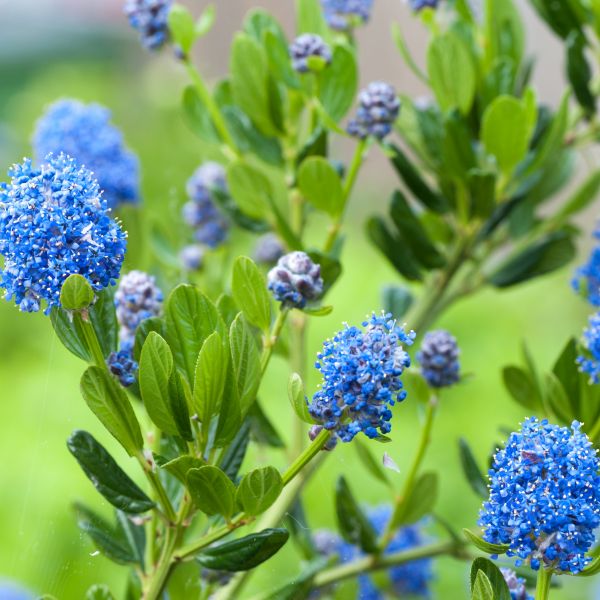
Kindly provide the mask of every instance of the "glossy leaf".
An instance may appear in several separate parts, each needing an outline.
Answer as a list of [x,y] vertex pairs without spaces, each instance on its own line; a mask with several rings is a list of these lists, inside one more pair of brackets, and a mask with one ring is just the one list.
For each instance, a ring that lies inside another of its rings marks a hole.
[[203,512],[208,515],[213,515],[220,514],[229,520],[235,511],[235,496],[236,490],[235,486],[223,471],[217,467],[208,465],[202,467],[189,470],[187,476],[187,487],[196,506]]
[[312,424],[314,422],[309,413],[307,403],[303,381],[298,373],[292,373],[289,378],[288,383],[288,396],[293,409],[297,417],[304,422]]
[[72,315],[62,308],[58,307],[53,307],[49,317],[53,328],[57,336],[63,345],[73,354],[85,362],[91,362],[91,354],[87,346],[85,335],[83,331],[81,322],[72,318]]
[[416,522],[426,515],[430,514],[437,500],[438,490],[438,477],[436,473],[431,473],[427,472],[422,474],[416,481],[409,495],[403,498],[401,502],[397,506],[392,517],[392,525],[394,528],[411,524]]
[[534,410],[538,408],[539,402],[536,386],[529,373],[517,366],[507,366],[502,370],[503,381],[506,388],[514,400],[529,410]]
[[242,424],[232,441],[223,454],[218,465],[234,483],[235,482],[246,453],[249,442],[249,434],[250,426],[246,419]]
[[323,107],[328,115],[335,121],[339,121],[347,112],[351,106],[356,96],[358,81],[358,71],[353,51],[345,45],[336,45],[333,49],[331,62],[322,72],[319,77],[319,98]]
[[250,165],[240,161],[235,161],[227,168],[227,180],[230,193],[243,213],[255,219],[265,219],[270,213],[270,208],[271,202],[270,197],[273,193],[271,185],[267,177],[258,169]]
[[168,10],[168,20],[169,30],[173,40],[181,49],[184,54],[188,54],[192,46],[195,39],[195,24],[192,16],[186,7],[176,3]]
[[351,544],[359,546],[367,553],[374,552],[377,548],[377,537],[376,533],[368,519],[359,506],[346,482],[345,477],[340,477],[337,482],[335,500],[338,528],[343,538]]
[[566,41],[567,59],[567,75],[573,89],[577,101],[588,114],[592,114],[596,112],[596,99],[590,88],[592,76],[592,70],[585,55],[586,45],[586,40],[581,32],[573,31],[569,35]]
[[187,482],[187,474],[192,469],[198,469],[206,465],[204,460],[195,456],[183,455],[161,465],[161,468],[166,470],[185,485]]
[[471,600],[495,600],[494,592],[491,583],[486,575],[483,571],[479,570],[476,575],[472,590]]
[[476,580],[479,572],[483,572],[490,582],[493,592],[493,600],[511,600],[511,594],[503,575],[499,568],[491,560],[481,557],[474,560],[471,566],[470,576],[471,588],[474,589]]
[[485,541],[478,535],[467,529],[463,529],[463,532],[468,541],[470,542],[480,550],[488,554],[499,554],[497,555],[505,554],[509,547],[508,545],[493,544]]
[[297,30],[298,34],[307,33],[313,33],[318,35],[327,41],[329,37],[329,30],[327,26],[319,0],[296,0]]
[[114,597],[106,585],[95,584],[88,589],[86,593],[85,600],[114,600]]
[[255,400],[262,374],[258,349],[255,340],[242,315],[238,316],[231,325],[229,338],[230,342],[232,366],[235,384],[237,388],[242,414],[245,414]]
[[383,469],[380,462],[377,461],[372,455],[368,447],[364,443],[357,439],[352,442],[353,443],[360,461],[362,464],[372,477],[384,484],[389,486],[390,482],[387,475]]
[[409,290],[405,287],[390,285],[386,285],[382,291],[382,306],[386,313],[391,313],[395,319],[400,320],[404,317],[412,305],[414,300],[412,295]]
[[248,411],[246,419],[250,426],[250,431],[251,439],[260,445],[267,445],[276,448],[285,448],[285,443],[278,432],[275,426],[262,409],[258,401],[253,403]]
[[341,180],[338,174],[326,158],[317,156],[307,157],[300,166],[298,173],[298,186],[303,196],[316,208],[327,213],[333,217],[339,216],[343,208],[343,193]]
[[63,308],[67,310],[80,310],[89,307],[94,299],[94,292],[89,282],[82,275],[76,274],[72,274],[66,279],[61,288],[60,295],[60,303]]
[[268,334],[271,322],[271,307],[270,296],[267,290],[267,283],[262,273],[253,261],[249,257],[241,256],[235,260],[233,267],[232,286],[233,297],[237,306],[241,309],[247,321]]
[[91,366],[84,373],[81,380],[81,392],[88,406],[106,428],[121,444],[130,456],[137,454],[143,447],[143,440],[139,424],[126,394],[110,375],[107,370],[96,366]]
[[480,469],[469,445],[464,438],[460,438],[459,442],[460,460],[463,471],[471,488],[476,494],[485,499],[489,497],[489,492],[486,479]]
[[115,507],[123,511],[134,514],[143,513],[154,507],[154,503],[131,479],[119,466],[103,446],[90,434],[77,429],[70,437],[67,442],[67,447],[98,492]]
[[210,547],[197,556],[196,560],[205,568],[222,571],[233,572],[250,570],[269,559],[280,550],[290,537],[288,531],[284,529],[266,529],[258,533],[251,534],[235,540]]
[[280,495],[283,488],[283,482],[279,471],[273,467],[269,466],[257,469],[246,474],[242,479],[238,487],[236,494],[236,500],[246,514],[256,516],[262,513],[270,507]]

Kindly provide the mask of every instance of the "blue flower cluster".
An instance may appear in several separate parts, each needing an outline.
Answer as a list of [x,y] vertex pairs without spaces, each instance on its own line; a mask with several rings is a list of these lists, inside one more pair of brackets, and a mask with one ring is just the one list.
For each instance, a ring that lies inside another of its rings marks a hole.
[[426,8],[431,8],[436,9],[440,0],[409,0],[410,6],[412,10],[417,12]]
[[347,130],[349,134],[360,139],[364,139],[370,135],[382,140],[391,132],[392,127],[398,116],[400,108],[400,101],[391,85],[384,82],[372,82],[359,93],[359,107],[355,117],[348,125]]
[[311,70],[309,64],[309,57],[321,58],[325,65],[330,64],[332,57],[330,47],[325,43],[321,37],[315,34],[303,34],[296,38],[289,48],[290,56],[292,60],[292,66],[298,72],[305,73]]
[[282,257],[285,251],[282,243],[277,235],[273,233],[267,233],[260,237],[257,241],[254,251],[254,258],[255,262],[263,264],[274,264]]
[[130,25],[140,33],[140,38],[144,47],[151,50],[155,50],[163,46],[169,40],[168,15],[172,5],[172,0],[127,0],[124,7],[124,11],[129,21]]
[[[433,578],[432,559],[426,558],[416,560],[390,568],[388,572],[392,592],[399,597],[415,597],[430,598],[429,585]],[[326,557],[337,553],[339,562],[344,564],[360,558],[364,556],[361,549],[346,542],[331,531],[322,530],[316,532],[314,536],[314,543],[318,552]],[[421,524],[414,524],[400,529],[396,532],[383,554],[390,554],[412,549],[423,545],[425,540],[421,530]],[[377,586],[369,575],[361,574],[358,578],[359,587],[357,596],[357,600],[384,600],[386,596]],[[384,505],[367,510],[367,516],[378,536],[383,533],[391,516],[391,506]]]
[[590,383],[596,384],[600,383],[600,312],[589,317],[589,326],[584,330],[583,337],[584,344],[590,356],[578,356],[577,361],[581,372],[588,374],[590,378]]
[[420,350],[415,356],[421,365],[422,369],[422,374],[428,385],[434,388],[439,388],[449,386],[459,381],[459,351],[456,339],[448,332],[444,330],[435,330],[427,333],[424,337]]
[[323,282],[320,272],[320,266],[314,263],[306,253],[299,251],[295,251],[281,257],[278,261],[276,266],[271,269],[268,274],[268,288],[273,294],[276,300],[289,307],[305,308],[307,301],[319,299],[323,292]]
[[526,589],[525,580],[517,576],[517,574],[511,568],[501,568],[500,570],[507,585],[511,596],[511,600],[534,600],[533,596],[529,595]]
[[159,316],[162,310],[163,300],[163,293],[156,284],[155,278],[142,271],[133,270],[126,274],[120,281],[114,300],[116,308],[117,319],[120,327],[119,336],[121,343],[121,350],[132,351],[137,328],[142,321],[148,318]]
[[332,431],[344,442],[349,442],[361,431],[371,439],[391,431],[392,406],[406,397],[401,378],[403,372],[410,364],[410,359],[401,344],[412,345],[415,335],[414,331],[407,333],[392,318],[390,314],[378,316],[374,313],[362,324],[362,328],[347,325],[330,340],[326,341],[315,365],[323,377],[321,388],[315,393],[309,407],[310,415],[326,429]]
[[490,496],[480,512],[479,525],[483,527],[485,540],[491,543],[510,545],[506,555],[518,557],[517,567],[527,561],[535,571],[541,567],[575,574],[581,571],[591,559],[585,556],[595,539],[594,531],[600,524],[600,477],[598,473],[600,465],[597,454],[587,436],[581,430],[581,424],[574,420],[570,430],[532,417],[524,422],[520,432],[512,433],[504,448],[497,452],[490,472]]
[[135,381],[138,364],[133,358],[132,353],[130,349],[124,349],[117,352],[112,352],[109,356],[106,362],[110,372],[117,378],[123,387],[130,387]]
[[0,253],[4,258],[4,267],[0,273],[0,285],[5,291],[5,299],[14,301],[24,312],[37,312],[45,301],[47,315],[53,306],[58,306],[61,288],[65,280],[72,274],[82,274],[96,291],[113,284],[118,279],[126,248],[126,235],[117,222],[109,217],[105,201],[91,172],[77,164],[74,159],[62,154],[55,157],[51,156],[39,167],[33,167],[31,159],[27,159],[9,169],[10,183],[0,183]]
[[33,144],[36,161],[41,162],[50,153],[56,154],[64,153],[77,160],[79,164],[92,171],[97,180],[109,207],[113,208],[122,203],[138,202],[139,196],[139,165],[137,157],[125,147],[122,133],[110,122],[111,116],[110,110],[98,104],[85,104],[77,100],[63,99],[52,104],[38,121],[33,138]]
[[197,271],[202,268],[204,260],[204,248],[198,244],[191,244],[184,247],[179,254],[179,258],[184,268],[189,271]]
[[[587,262],[576,270],[575,275],[572,281],[573,288],[579,293],[585,296],[588,301],[594,306],[600,306],[600,246],[596,246],[592,251]],[[596,239],[600,239],[600,229],[597,229],[593,234]]]
[[226,240],[230,225],[215,205],[213,193],[227,193],[227,188],[224,169],[219,163],[207,162],[200,166],[188,181],[186,188],[190,201],[183,206],[183,217],[185,222],[194,229],[194,236],[196,241],[211,248],[216,248]]
[[333,29],[341,31],[352,29],[355,25],[363,23],[369,20],[373,4],[373,0],[321,0],[321,4],[323,9],[325,18],[329,26]]

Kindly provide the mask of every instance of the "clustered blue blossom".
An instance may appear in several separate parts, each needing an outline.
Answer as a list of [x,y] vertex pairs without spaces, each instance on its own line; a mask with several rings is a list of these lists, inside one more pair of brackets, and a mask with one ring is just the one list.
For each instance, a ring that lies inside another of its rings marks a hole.
[[431,8],[436,9],[440,0],[409,0],[410,4],[412,10],[417,12],[426,8]]
[[350,29],[355,25],[367,22],[369,20],[373,4],[373,0],[321,0],[321,4],[323,9],[325,18],[329,26],[333,29],[343,31]]
[[600,312],[589,317],[589,326],[584,330],[583,337],[584,345],[588,352],[587,356],[581,355],[576,358],[581,372],[588,374],[590,378],[590,382],[595,384],[600,383]]
[[533,596],[529,595],[526,589],[525,580],[517,576],[517,574],[511,568],[499,568],[506,582],[511,596],[511,600],[534,600]]
[[309,57],[321,58],[325,65],[329,65],[332,58],[331,50],[328,44],[319,36],[315,34],[306,33],[298,36],[290,46],[289,51],[293,68],[298,72],[305,73],[311,70],[309,64]]
[[310,415],[326,429],[333,432],[344,442],[349,442],[361,431],[371,439],[390,432],[391,406],[407,397],[401,379],[402,372],[410,365],[410,359],[401,344],[412,345],[415,335],[413,331],[407,333],[392,319],[391,314],[373,315],[362,323],[362,328],[347,325],[330,340],[326,341],[315,365],[322,374],[323,380],[320,388],[314,395],[309,407]]
[[398,116],[400,108],[400,101],[393,87],[387,83],[379,81],[371,83],[359,93],[359,106],[355,117],[348,125],[347,130],[349,134],[360,139],[364,139],[370,135],[382,140],[391,132],[392,127]]
[[185,222],[194,229],[194,237],[196,241],[211,248],[216,248],[227,239],[229,223],[216,206],[214,200],[214,193],[227,193],[227,187],[224,168],[220,164],[213,162],[207,162],[200,166],[187,182],[186,190],[190,200],[183,206],[183,217]]
[[127,0],[124,7],[124,11],[127,17],[131,26],[139,32],[141,41],[144,47],[150,50],[156,50],[163,46],[169,39],[168,19],[168,15],[172,5],[172,0]]
[[202,268],[204,259],[204,248],[198,244],[191,244],[184,247],[181,251],[179,255],[180,260],[184,268],[189,271],[197,271]]
[[132,351],[135,340],[136,330],[143,320],[161,315],[163,300],[163,294],[160,288],[156,285],[155,278],[142,271],[134,270],[126,274],[121,280],[114,297],[117,319],[120,327],[119,332],[119,337],[121,344],[121,350]]
[[491,543],[509,545],[507,556],[517,556],[516,566],[527,563],[536,571],[539,567],[577,574],[592,560],[585,555],[595,540],[594,530],[600,525],[600,488],[599,463],[596,451],[576,420],[570,428],[550,424],[546,421],[531,417],[524,422],[520,431],[510,435],[505,448],[497,452],[490,472],[490,496],[480,512],[479,524],[484,530],[484,539]]
[[284,246],[277,235],[271,232],[263,235],[257,241],[253,255],[255,262],[262,264],[274,264],[282,257],[285,252]]
[[268,288],[273,294],[276,300],[289,307],[305,308],[307,301],[319,299],[323,292],[323,282],[320,271],[320,265],[314,263],[306,253],[299,251],[294,251],[279,258],[277,265],[268,272]]
[[[400,597],[407,596],[429,598],[430,593],[429,585],[433,578],[432,558],[424,558],[412,561],[390,568],[388,572],[392,592]],[[314,533],[313,540],[316,548],[319,553],[325,556],[336,554],[340,563],[344,564],[362,558],[364,554],[361,549],[346,542],[334,533],[327,530],[321,530]],[[384,554],[391,554],[416,548],[424,544],[425,540],[422,531],[422,523],[399,528],[384,551]],[[361,574],[358,578],[358,589],[357,600],[382,600],[386,597],[369,575]],[[383,533],[392,514],[391,507],[387,505],[383,505],[367,510],[367,517],[378,535]]]
[[61,288],[65,280],[74,273],[84,276],[96,292],[114,283],[118,279],[126,248],[126,235],[117,222],[111,218],[97,182],[90,171],[80,166],[71,157],[61,154],[57,156],[49,155],[39,167],[34,167],[30,158],[9,169],[10,182],[0,184],[0,253],[4,259],[4,267],[1,272],[0,285],[5,291],[5,299],[14,301],[24,312],[38,312],[45,302],[45,313],[49,313],[52,307],[58,306]]
[[138,364],[133,358],[132,353],[130,349],[124,349],[117,352],[112,352],[107,359],[107,365],[110,371],[119,381],[123,387],[130,387],[135,381]]
[[[572,281],[573,288],[579,293],[584,295],[590,304],[594,306],[600,306],[600,246],[593,247],[593,249],[586,263],[578,268]],[[600,239],[600,229],[597,229],[593,234],[596,239]]]
[[460,367],[459,362],[459,351],[456,339],[448,332],[444,330],[429,331],[424,337],[420,350],[416,355],[417,360],[421,365],[422,374],[429,386],[436,388],[447,387],[459,381],[460,377],[459,371]]
[[36,161],[41,162],[50,153],[56,154],[64,153],[72,157],[81,165],[90,170],[97,179],[108,206],[113,209],[122,203],[131,203],[139,201],[139,163],[137,158],[125,145],[121,131],[112,124],[110,110],[98,104],[85,104],[75,99],[62,99],[50,105],[43,116],[38,120],[33,138],[33,144]]

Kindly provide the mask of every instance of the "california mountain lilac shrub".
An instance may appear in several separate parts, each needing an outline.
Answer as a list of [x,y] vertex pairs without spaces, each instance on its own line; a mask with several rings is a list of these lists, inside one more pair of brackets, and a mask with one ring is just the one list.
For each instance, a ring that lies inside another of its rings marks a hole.
[[[436,503],[444,477],[423,467],[438,412],[452,413],[448,389],[470,394],[465,339],[435,325],[451,306],[480,292],[511,288],[565,267],[575,257],[575,216],[591,204],[600,190],[600,171],[594,169],[573,192],[569,189],[576,150],[599,137],[596,110],[598,88],[589,59],[600,27],[598,2],[531,0],[539,16],[564,44],[568,88],[554,110],[531,83],[535,64],[525,53],[526,32],[515,1],[488,1],[477,16],[465,0],[409,1],[412,18],[421,21],[428,37],[426,58],[413,57],[399,26],[392,26],[400,57],[430,91],[426,102],[405,96],[401,85],[375,80],[359,90],[357,29],[367,26],[377,0],[296,0],[296,29],[290,37],[264,9],[251,10],[232,41],[228,75],[211,87],[193,63],[195,41],[211,32],[217,14],[212,6],[199,15],[170,0],[126,0],[123,11],[151,59],[161,49],[189,76],[180,111],[198,140],[197,166],[179,186],[180,208],[174,215],[177,244],[154,237],[150,273],[137,268],[134,251],[127,256],[126,203],[136,203],[136,219],[145,211],[139,188],[138,162],[106,107],[59,98],[34,126],[33,157],[12,166],[0,188],[0,282],[5,298],[24,312],[44,312],[65,348],[86,364],[80,383],[82,398],[99,422],[93,433],[76,428],[66,446],[93,487],[114,510],[113,520],[100,516],[95,507],[76,503],[77,524],[100,554],[130,570],[125,589],[111,590],[100,581],[85,598],[190,598],[286,600],[306,598],[447,598],[437,557],[448,557],[465,578],[465,595],[478,600],[546,600],[556,579],[568,590],[575,577],[590,577],[600,571],[597,532],[600,521],[600,314],[592,315],[580,341],[570,338],[549,370],[538,367],[525,345],[523,362],[502,367],[504,386],[523,411],[522,422],[498,424],[505,440],[490,458],[487,476],[467,438],[446,440],[447,460],[458,460],[482,510],[469,516],[470,528],[458,532]],[[399,278],[383,287],[381,303],[364,316],[338,314],[341,326],[316,355],[307,349],[307,325],[334,310],[329,293],[341,277],[352,277],[352,264],[344,264],[344,217],[366,157],[380,151],[399,177],[385,211],[367,218],[365,235]],[[353,447],[352,470],[362,469],[383,490],[377,508],[366,507],[356,481],[340,476],[332,490],[326,478],[319,480],[322,504],[336,513],[327,528],[320,527],[304,500],[303,488],[331,456],[342,456]],[[599,304],[599,246],[572,277],[574,290],[596,310]],[[383,444],[408,431],[411,404],[422,413],[415,450],[393,457]],[[268,409],[287,396],[288,422],[271,422]],[[253,575],[264,568],[276,574],[269,589],[251,588]],[[97,438],[112,436],[125,452],[114,458]],[[336,154],[341,140],[352,149],[347,165]],[[288,364],[289,377],[273,370],[273,356]],[[270,566],[285,545],[286,570]],[[315,375],[319,386],[304,384]]]

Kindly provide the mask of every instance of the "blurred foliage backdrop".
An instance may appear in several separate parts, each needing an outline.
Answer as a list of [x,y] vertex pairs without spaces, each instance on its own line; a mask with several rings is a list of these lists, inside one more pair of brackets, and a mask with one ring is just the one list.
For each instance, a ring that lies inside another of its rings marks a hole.
[[[79,395],[78,382],[81,366],[56,340],[47,317],[21,314],[7,303],[0,303],[0,342],[3,351],[0,363],[0,497],[0,577],[18,581],[36,593],[50,593],[60,600],[81,598],[89,585],[102,580],[118,591],[125,573],[100,556],[95,556],[88,540],[80,537],[70,505],[77,498],[109,513],[65,447],[65,440],[75,427],[89,430],[118,457],[123,453],[96,420]],[[164,222],[176,231],[186,180],[201,160],[201,148],[184,123],[178,106],[185,79],[170,57],[147,57],[132,33],[128,32],[116,1],[100,27],[95,9],[90,7],[91,21],[67,21],[36,36],[18,37],[28,10],[34,10],[33,3],[11,17],[6,38],[0,42],[0,159],[1,171],[30,152],[29,141],[34,123],[47,103],[59,97],[73,97],[109,105],[130,146],[139,154],[142,165],[146,231],[152,222]],[[441,497],[437,512],[458,527],[474,527],[480,503],[463,480],[456,442],[461,435],[467,438],[482,462],[503,434],[495,426],[500,422],[512,431],[525,415],[509,398],[501,383],[501,366],[520,361],[520,340],[526,336],[539,366],[549,367],[570,335],[579,335],[589,310],[570,290],[571,271],[566,269],[508,292],[485,292],[451,310],[440,324],[455,334],[461,347],[463,372],[474,375],[445,394],[427,462],[441,469]],[[315,355],[323,340],[337,330],[341,321],[357,322],[369,311],[380,308],[381,285],[396,280],[392,270],[366,240],[362,227],[364,217],[384,205],[394,183],[374,150],[350,205],[345,254],[346,270],[330,299],[336,310],[327,317],[311,321],[310,352]],[[364,502],[377,504],[385,491],[364,472],[352,444],[341,445],[310,484],[306,500],[313,505],[308,512],[319,515],[312,528],[334,522],[333,485],[336,474],[346,474]],[[417,406],[409,401],[395,408],[393,442],[384,448],[399,464],[406,463],[405,452],[415,444]],[[469,567],[444,558],[439,566],[435,597],[448,599],[466,597]],[[275,422],[290,409],[283,393],[288,378],[285,365],[271,369],[262,402]],[[252,586],[264,589],[274,587],[280,577],[293,575],[293,563],[285,558],[293,549],[290,544],[255,577]],[[228,0],[222,0],[223,11],[212,34],[212,50],[198,59],[211,70],[211,57],[216,66],[224,64],[222,36],[239,26],[226,17]],[[150,245],[131,231],[131,241],[143,263],[135,265],[150,270],[156,258]],[[578,579],[557,599],[582,600],[597,597]],[[366,27],[361,45],[369,53],[369,41],[388,34],[386,30]],[[386,53],[385,66],[387,73],[400,68],[400,59]],[[397,88],[403,93],[419,93],[413,81],[404,86],[396,73]],[[249,239],[237,238],[234,253],[248,253]],[[289,19],[293,11],[291,2],[275,11]],[[598,208],[593,208],[581,221],[591,227]],[[307,384],[310,391],[317,385],[316,370]],[[239,2],[248,8],[273,2]],[[556,72],[545,70],[542,76],[555,79]],[[347,586],[339,597],[353,597]],[[545,44],[535,37],[537,50]],[[366,66],[364,76],[374,78]],[[418,41],[418,30],[409,35]],[[395,12],[406,16],[403,6]]]

